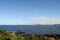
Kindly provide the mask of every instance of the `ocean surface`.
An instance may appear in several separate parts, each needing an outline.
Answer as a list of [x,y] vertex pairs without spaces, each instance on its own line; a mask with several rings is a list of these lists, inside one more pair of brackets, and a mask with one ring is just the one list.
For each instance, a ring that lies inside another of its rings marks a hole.
[[60,34],[60,25],[0,25],[0,29],[13,32],[16,31],[21,30],[28,34]]

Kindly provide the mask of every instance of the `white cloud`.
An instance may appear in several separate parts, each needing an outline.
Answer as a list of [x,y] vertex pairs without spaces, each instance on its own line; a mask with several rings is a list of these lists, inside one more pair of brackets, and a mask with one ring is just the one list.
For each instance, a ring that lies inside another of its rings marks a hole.
[[4,20],[0,20],[0,26],[1,24],[4,25],[20,25],[18,24],[23,25],[31,25],[40,24],[45,25],[49,24],[47,25],[51,24],[49,25],[54,24],[60,24],[60,18],[54,18],[42,17],[35,17],[29,18],[30,17],[26,18],[23,18],[17,21],[18,20],[6,20],[8,21]]
[[60,24],[60,19],[58,18],[54,18],[42,17],[37,17],[35,18],[27,18],[25,19],[26,23],[24,24],[41,24],[45,25],[50,24]]

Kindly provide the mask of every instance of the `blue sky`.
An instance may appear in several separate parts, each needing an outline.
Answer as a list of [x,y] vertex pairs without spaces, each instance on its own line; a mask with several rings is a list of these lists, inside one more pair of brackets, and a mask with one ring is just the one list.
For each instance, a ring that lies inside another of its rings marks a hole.
[[[0,24],[4,24],[2,25],[6,24],[10,24],[8,25],[13,24],[11,25],[16,24],[60,24],[60,20],[59,22],[60,18],[60,0],[0,0]],[[43,20],[43,21],[42,22],[42,20]],[[53,21],[54,21],[54,22],[53,23]]]

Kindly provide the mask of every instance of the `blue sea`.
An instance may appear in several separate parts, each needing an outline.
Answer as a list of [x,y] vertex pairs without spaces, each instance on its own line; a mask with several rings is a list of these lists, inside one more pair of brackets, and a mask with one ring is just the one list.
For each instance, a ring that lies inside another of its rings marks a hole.
[[60,25],[0,25],[0,29],[8,31],[13,32],[20,30],[21,30],[28,34],[60,34]]

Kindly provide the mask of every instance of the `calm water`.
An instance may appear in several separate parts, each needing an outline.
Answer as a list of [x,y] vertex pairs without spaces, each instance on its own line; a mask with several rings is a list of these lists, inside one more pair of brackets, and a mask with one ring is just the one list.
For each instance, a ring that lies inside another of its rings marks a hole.
[[34,34],[60,34],[60,25],[0,25],[0,29],[2,29],[8,31],[14,31],[21,30],[27,33]]

